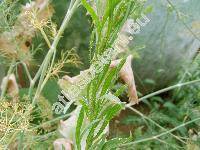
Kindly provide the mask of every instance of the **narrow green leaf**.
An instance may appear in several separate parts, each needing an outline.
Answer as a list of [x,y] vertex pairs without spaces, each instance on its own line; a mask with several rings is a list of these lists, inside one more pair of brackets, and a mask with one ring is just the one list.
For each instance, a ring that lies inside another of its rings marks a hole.
[[76,145],[78,150],[81,150],[81,138],[80,134],[81,132],[81,128],[83,124],[84,115],[84,111],[83,106],[80,111],[79,116],[77,121],[76,130],[75,136],[76,140]]
[[101,95],[102,96],[106,94],[107,90],[111,87],[112,83],[112,82],[117,75],[124,64],[125,63],[125,59],[122,59],[120,63],[117,67],[111,69],[108,75],[104,81],[104,85],[102,86]]
[[87,131],[91,130],[94,126],[100,122],[100,121],[101,120],[97,119],[95,120],[90,123],[88,123],[90,124],[86,126],[81,133],[81,136],[79,137],[83,138],[83,137],[87,132]]
[[81,0],[83,5],[89,13],[91,16],[96,26],[97,26],[98,32],[100,32],[100,24],[101,24],[97,15],[94,9],[88,4],[87,0]]
[[118,146],[121,146],[123,144],[128,143],[132,141],[132,137],[128,137],[130,138],[115,138],[110,140],[106,142],[102,148],[102,150],[110,150],[115,149],[120,147]]
[[117,97],[118,97],[126,90],[127,86],[128,85],[124,85],[120,86],[120,88],[113,94]]
[[95,143],[92,145],[91,146],[89,150],[95,150],[93,149],[98,150],[102,150],[103,147],[106,141],[107,134],[103,134],[98,140],[95,140]]
[[92,145],[94,138],[93,140],[95,130],[99,123],[100,122],[95,122],[97,123],[94,123],[90,129],[89,133],[86,140],[86,149],[90,149],[88,148]]
[[95,139],[99,137],[103,132],[111,119],[121,111],[123,107],[121,104],[116,104],[106,112],[106,116],[104,121],[100,129],[97,134],[96,133]]

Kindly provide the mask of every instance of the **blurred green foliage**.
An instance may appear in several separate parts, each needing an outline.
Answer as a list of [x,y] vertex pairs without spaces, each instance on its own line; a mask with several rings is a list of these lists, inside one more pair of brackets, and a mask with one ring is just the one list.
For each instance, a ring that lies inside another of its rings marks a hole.
[[[72,18],[69,25],[65,31],[62,38],[61,39],[57,48],[58,55],[56,56],[59,60],[61,51],[66,51],[75,48],[76,51],[79,56],[82,63],[78,68],[74,66],[68,65],[70,66],[65,66],[64,70],[66,71],[72,76],[79,74],[79,71],[85,69],[89,67],[89,52],[88,52],[90,36],[91,32],[91,22],[90,18],[86,16],[86,10],[81,6],[76,12]],[[66,0],[62,0],[56,1],[58,0],[52,0],[52,5],[54,9],[54,13],[52,19],[53,22],[57,24],[57,29],[59,28],[62,21],[63,20],[70,1],[69,0],[66,4]],[[42,61],[47,52],[48,48],[47,46],[43,45],[42,44],[42,49],[45,49],[45,51],[39,51],[35,56],[37,64],[40,64]],[[34,45],[38,45],[44,43],[44,40],[40,34],[38,34],[34,39]],[[63,75],[65,74],[61,74],[61,76]]]

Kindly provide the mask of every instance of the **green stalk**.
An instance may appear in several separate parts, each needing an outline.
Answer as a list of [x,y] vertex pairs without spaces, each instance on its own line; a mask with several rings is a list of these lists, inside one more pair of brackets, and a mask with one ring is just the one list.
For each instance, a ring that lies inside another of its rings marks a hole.
[[165,132],[163,132],[157,135],[147,138],[143,139],[128,143],[122,145],[121,147],[133,145],[144,142],[156,139],[163,136],[173,132],[173,131],[177,131],[176,130],[190,124],[200,120],[200,118],[195,118],[197,119],[194,119],[185,123],[182,124],[172,129]]
[[51,44],[45,32],[44,31],[42,27],[40,30],[40,31],[46,42],[49,48],[51,48]]
[[[36,93],[33,99],[32,104],[35,105],[36,100],[39,96],[43,88],[42,87],[43,81],[45,77],[48,67],[50,61],[53,55],[56,51],[56,48],[61,37],[65,29],[69,23],[70,20],[72,16],[78,7],[79,5],[80,0],[76,0],[70,10],[70,8],[69,8],[64,19],[58,32],[52,44],[50,49],[47,54],[37,74],[36,75],[37,78],[34,78],[33,82],[30,87],[30,92],[29,94],[31,95],[33,88],[38,77],[39,75],[40,77],[40,78],[37,90],[36,89]],[[72,4],[73,0],[71,2]],[[40,74],[41,72],[41,76]],[[71,7],[71,4],[70,5]]]
[[[199,82],[200,82],[200,79],[195,80],[182,83],[179,83],[175,85],[168,87],[152,93],[140,98],[139,101],[139,102],[152,97],[168,91],[178,88],[188,85],[193,84]],[[127,107],[129,107],[134,105],[136,104],[130,104],[132,103],[128,104],[127,103]]]
[[[134,112],[139,115],[143,118],[154,124],[161,129],[166,130],[164,131],[168,130],[166,129],[153,120],[143,114],[139,111],[131,107],[125,107],[128,108]],[[187,143],[181,139],[177,136],[171,133],[169,133],[169,134],[181,142],[185,144]]]
[[38,78],[39,78],[43,67],[44,61],[43,62],[40,67],[32,81],[30,83],[29,91],[28,95],[30,99],[32,99],[32,95],[33,89]]
[[30,129],[31,131],[34,130],[35,130],[44,126],[57,122],[65,118],[67,118],[71,116],[73,114],[70,113],[68,114],[63,115],[51,120],[45,122],[41,124]]
[[31,83],[32,79],[32,78],[30,73],[28,69],[26,64],[23,62],[20,63],[22,64],[24,68],[28,78]]

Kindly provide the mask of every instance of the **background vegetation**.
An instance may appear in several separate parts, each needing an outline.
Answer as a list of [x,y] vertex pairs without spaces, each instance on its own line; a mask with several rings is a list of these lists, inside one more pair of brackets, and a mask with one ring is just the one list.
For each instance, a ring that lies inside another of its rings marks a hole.
[[[13,25],[18,29],[24,22],[18,18],[21,13],[21,8],[29,1],[23,0],[5,0],[0,2],[0,55],[0,81],[8,74],[14,73],[19,87],[18,95],[5,93],[1,98],[0,103],[0,149],[53,149],[53,142],[62,136],[58,133],[59,121],[62,119],[67,119],[70,114],[57,115],[51,110],[52,104],[58,101],[58,97],[63,87],[57,84],[58,79],[67,74],[71,76],[78,75],[80,71],[89,68],[91,64],[97,60],[96,54],[101,54],[113,45],[113,41],[117,39],[117,35],[126,19],[131,18],[137,19],[141,13],[145,13],[151,21],[148,25],[142,28],[140,34],[133,35],[133,41],[128,45],[130,49],[121,56],[122,60],[116,69],[109,69],[109,64],[105,65],[102,72],[96,74],[96,78],[92,81],[82,93],[85,99],[78,99],[78,104],[81,106],[76,126],[75,141],[74,149],[79,149],[83,146],[82,141],[86,141],[85,146],[86,149],[135,149],[139,150],[148,149],[179,149],[196,150],[200,149],[200,112],[199,73],[200,61],[198,51],[200,44],[200,19],[199,15],[200,3],[198,0],[185,1],[179,0],[164,0],[158,1],[154,0],[150,0],[146,2],[126,0],[120,1],[116,0],[109,3],[106,7],[109,13],[105,16],[106,24],[101,20],[95,19],[95,15],[91,8],[87,5],[87,1],[82,0],[81,5],[74,13],[62,35],[56,49],[55,62],[49,62],[46,67],[42,64],[49,54],[50,48],[47,41],[41,30],[45,32],[51,45],[57,36],[52,33],[57,33],[65,17],[67,10],[71,2],[76,2],[79,0],[54,0],[50,1],[48,19],[47,24],[37,27],[33,35],[32,31],[23,32],[23,35],[17,36],[18,31],[14,31]],[[126,57],[131,53],[134,57],[132,64],[136,81],[140,103],[132,107],[125,103],[128,99],[127,94],[127,88],[123,86],[118,78],[118,72],[125,62]],[[2,50],[8,47],[3,47],[6,42],[7,38],[11,38],[12,43],[16,49],[20,49],[16,55]],[[34,87],[30,90],[30,82],[37,73],[40,67],[43,71],[36,82]],[[108,123],[110,127],[109,136],[105,135],[105,130]],[[89,125],[84,126],[84,117],[89,119]],[[103,7],[99,7],[100,12],[107,11]],[[70,113],[76,106],[72,106],[69,111]],[[119,12],[112,11],[112,8],[116,8]],[[29,49],[23,48],[24,42]],[[95,14],[101,18],[100,13]],[[27,73],[26,66],[28,66],[29,71]],[[119,98],[124,102],[118,102]],[[107,95],[106,99],[101,97]],[[1,94],[4,93],[2,87]],[[52,63],[53,70],[50,68]],[[118,14],[118,20],[115,18]],[[129,17],[125,15],[129,13]],[[54,56],[52,54],[51,61]],[[58,67],[62,67],[57,71]],[[67,60],[61,58],[68,58]]]

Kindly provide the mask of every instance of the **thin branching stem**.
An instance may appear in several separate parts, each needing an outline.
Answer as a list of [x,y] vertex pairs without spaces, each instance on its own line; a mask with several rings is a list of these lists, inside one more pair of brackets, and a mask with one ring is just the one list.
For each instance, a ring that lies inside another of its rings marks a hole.
[[66,114],[53,119],[45,122],[41,124],[30,129],[31,131],[34,130],[35,130],[42,127],[56,122],[63,119],[68,117],[71,116],[71,112],[70,114]]
[[[80,0],[76,0],[75,2],[73,0],[70,2],[72,3],[74,2],[74,3],[70,10],[69,8],[68,10],[65,17],[57,34],[56,37],[55,37],[50,49],[47,54],[43,62],[41,67],[39,69],[38,73],[35,75],[39,74],[40,79],[38,85],[35,96],[34,97],[32,103],[34,107],[34,105],[35,103],[42,90],[42,86],[48,67],[49,63],[53,55],[55,54],[56,48],[61,37],[65,29],[69,23],[70,20],[72,16],[78,7],[79,5]],[[31,84],[31,88],[33,88],[35,83],[36,78],[34,78],[34,81],[32,86]],[[30,92],[29,94],[31,94]]]
[[31,83],[33,79],[32,78],[27,66],[24,62],[21,62],[21,64],[22,64],[24,68],[28,78]]
[[[149,121],[154,124],[158,127],[164,130],[164,131],[168,130],[166,129],[153,120],[146,116],[144,114],[137,110],[131,107],[125,107],[131,110],[142,117],[143,118]],[[181,142],[185,144],[187,143],[181,139],[177,136],[171,133],[169,133],[169,134]]]
[[[195,80],[182,83],[179,83],[175,85],[171,86],[168,87],[157,91],[152,93],[140,98],[139,101],[142,101],[152,97],[160,94],[174,89],[183,87],[184,86],[194,84],[200,82],[200,79]],[[127,103],[127,107],[129,107],[134,105],[136,104],[130,104],[132,103],[128,104]]]
[[30,82],[29,92],[28,95],[30,99],[32,99],[32,95],[33,89],[37,80],[40,76],[43,66],[43,63],[45,62],[43,62],[40,67],[32,81],[33,82]]
[[51,48],[51,43],[48,38],[44,30],[42,29],[44,28],[40,28],[40,31],[46,42],[49,48]]
[[193,123],[199,121],[200,120],[200,116],[199,118],[197,118],[182,124],[170,130],[166,131],[154,136],[147,138],[146,138],[132,142],[128,143],[122,145],[121,147],[133,145],[140,143],[149,141],[154,140],[165,135],[172,133],[174,131],[178,130],[178,129]]

